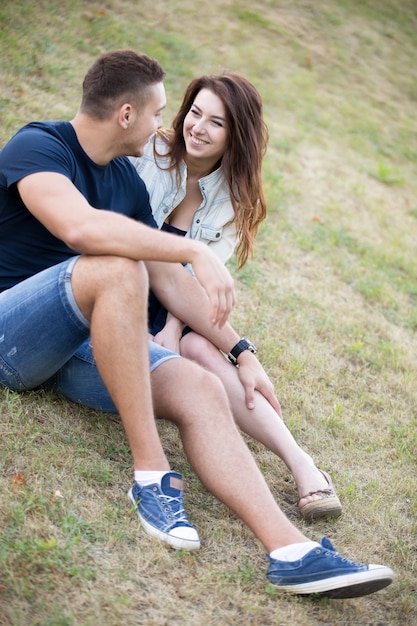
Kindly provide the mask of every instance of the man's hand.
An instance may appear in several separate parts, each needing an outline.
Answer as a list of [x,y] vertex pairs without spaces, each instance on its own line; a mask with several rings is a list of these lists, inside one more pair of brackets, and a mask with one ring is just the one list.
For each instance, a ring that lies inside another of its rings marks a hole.
[[239,378],[245,390],[246,405],[249,409],[253,409],[255,405],[255,398],[254,394],[255,390],[261,393],[268,401],[282,419],[282,414],[281,407],[276,397],[273,385],[263,368],[253,353],[246,350],[239,355],[238,359],[239,369],[238,367]]

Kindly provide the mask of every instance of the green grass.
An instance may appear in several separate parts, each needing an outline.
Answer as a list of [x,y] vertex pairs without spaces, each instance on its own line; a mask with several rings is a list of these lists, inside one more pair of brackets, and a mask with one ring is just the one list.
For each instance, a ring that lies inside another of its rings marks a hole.
[[352,558],[388,563],[398,575],[390,588],[367,598],[342,602],[281,597],[265,578],[266,561],[261,546],[241,523],[201,486],[185,458],[176,429],[168,423],[157,423],[171,464],[186,476],[186,507],[202,538],[202,550],[194,554],[169,550],[144,534],[126,497],[133,473],[130,454],[119,419],[73,405],[41,392],[20,395],[0,390],[0,480],[2,499],[0,514],[0,624],[17,626],[226,625],[400,625],[413,622],[417,610],[416,563],[417,337],[417,134],[416,111],[417,15],[414,0],[239,1],[214,0],[209,3],[108,0],[104,2],[0,2],[0,89],[1,145],[28,120],[72,117],[78,108],[82,76],[100,52],[128,46],[155,56],[166,68],[168,104],[164,120],[168,126],[190,78],[227,67],[243,72],[255,83],[262,95],[271,138],[263,169],[269,216],[259,231],[254,258],[240,272],[230,263],[240,297],[231,321],[258,345],[261,360],[273,380],[288,424],[298,440],[324,469],[330,471],[344,506],[343,518],[309,528],[298,518],[294,485],[282,463],[255,441],[247,441],[280,505],[294,523],[318,540],[325,533]]

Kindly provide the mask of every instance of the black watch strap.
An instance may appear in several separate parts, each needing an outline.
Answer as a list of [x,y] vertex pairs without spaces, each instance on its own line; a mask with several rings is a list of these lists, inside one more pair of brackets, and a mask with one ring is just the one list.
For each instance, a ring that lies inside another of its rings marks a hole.
[[233,365],[238,366],[237,359],[242,352],[246,350],[250,351],[254,354],[256,354],[257,350],[255,346],[246,338],[242,337],[239,341],[231,350],[227,356],[229,360]]

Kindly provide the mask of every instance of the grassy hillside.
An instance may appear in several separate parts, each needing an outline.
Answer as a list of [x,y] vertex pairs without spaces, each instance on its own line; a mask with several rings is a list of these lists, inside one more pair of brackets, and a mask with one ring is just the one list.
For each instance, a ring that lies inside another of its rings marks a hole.
[[285,0],[188,2],[143,0],[0,2],[0,146],[27,120],[72,117],[79,105],[81,80],[98,53],[127,46],[155,56],[167,71],[166,88],[169,102],[164,121],[168,126],[190,78],[228,67],[246,74],[262,93],[271,138],[263,169],[269,212],[258,238],[254,257],[239,273],[231,262],[240,299],[231,321],[258,345],[260,359],[273,380],[288,424],[298,440],[333,478],[344,507],[343,518],[309,527],[299,518],[294,484],[282,462],[256,442],[247,440],[276,497],[289,517],[316,540],[326,533],[351,558],[388,564],[397,572],[394,584],[377,594],[359,600],[319,601],[281,596],[265,580],[266,562],[262,547],[236,518],[203,489],[184,457],[177,430],[163,421],[158,426],[172,466],[186,475],[186,507],[203,540],[199,553],[174,552],[144,534],[125,495],[132,477],[132,461],[119,419],[84,409],[41,392],[19,395],[0,390],[0,624],[19,626],[170,626],[369,625],[413,623],[417,610],[417,384],[417,120],[417,9],[414,0]]

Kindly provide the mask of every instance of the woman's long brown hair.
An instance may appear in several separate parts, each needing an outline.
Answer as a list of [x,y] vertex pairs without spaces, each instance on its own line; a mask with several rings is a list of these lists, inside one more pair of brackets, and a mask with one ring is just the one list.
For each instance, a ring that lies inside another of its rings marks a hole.
[[183,135],[183,123],[198,93],[203,89],[208,89],[220,98],[225,108],[228,131],[228,143],[221,162],[225,178],[229,188],[239,242],[237,248],[238,265],[239,269],[245,264],[252,251],[259,224],[266,218],[266,206],[262,181],[262,162],[269,138],[267,127],[263,120],[263,110],[261,97],[255,87],[244,77],[238,73],[225,71],[221,74],[207,75],[194,79],[187,88],[180,108],[172,124],[172,130],[160,129],[159,134],[169,145],[170,169],[175,169],[179,181],[179,167],[185,155],[185,145]]

